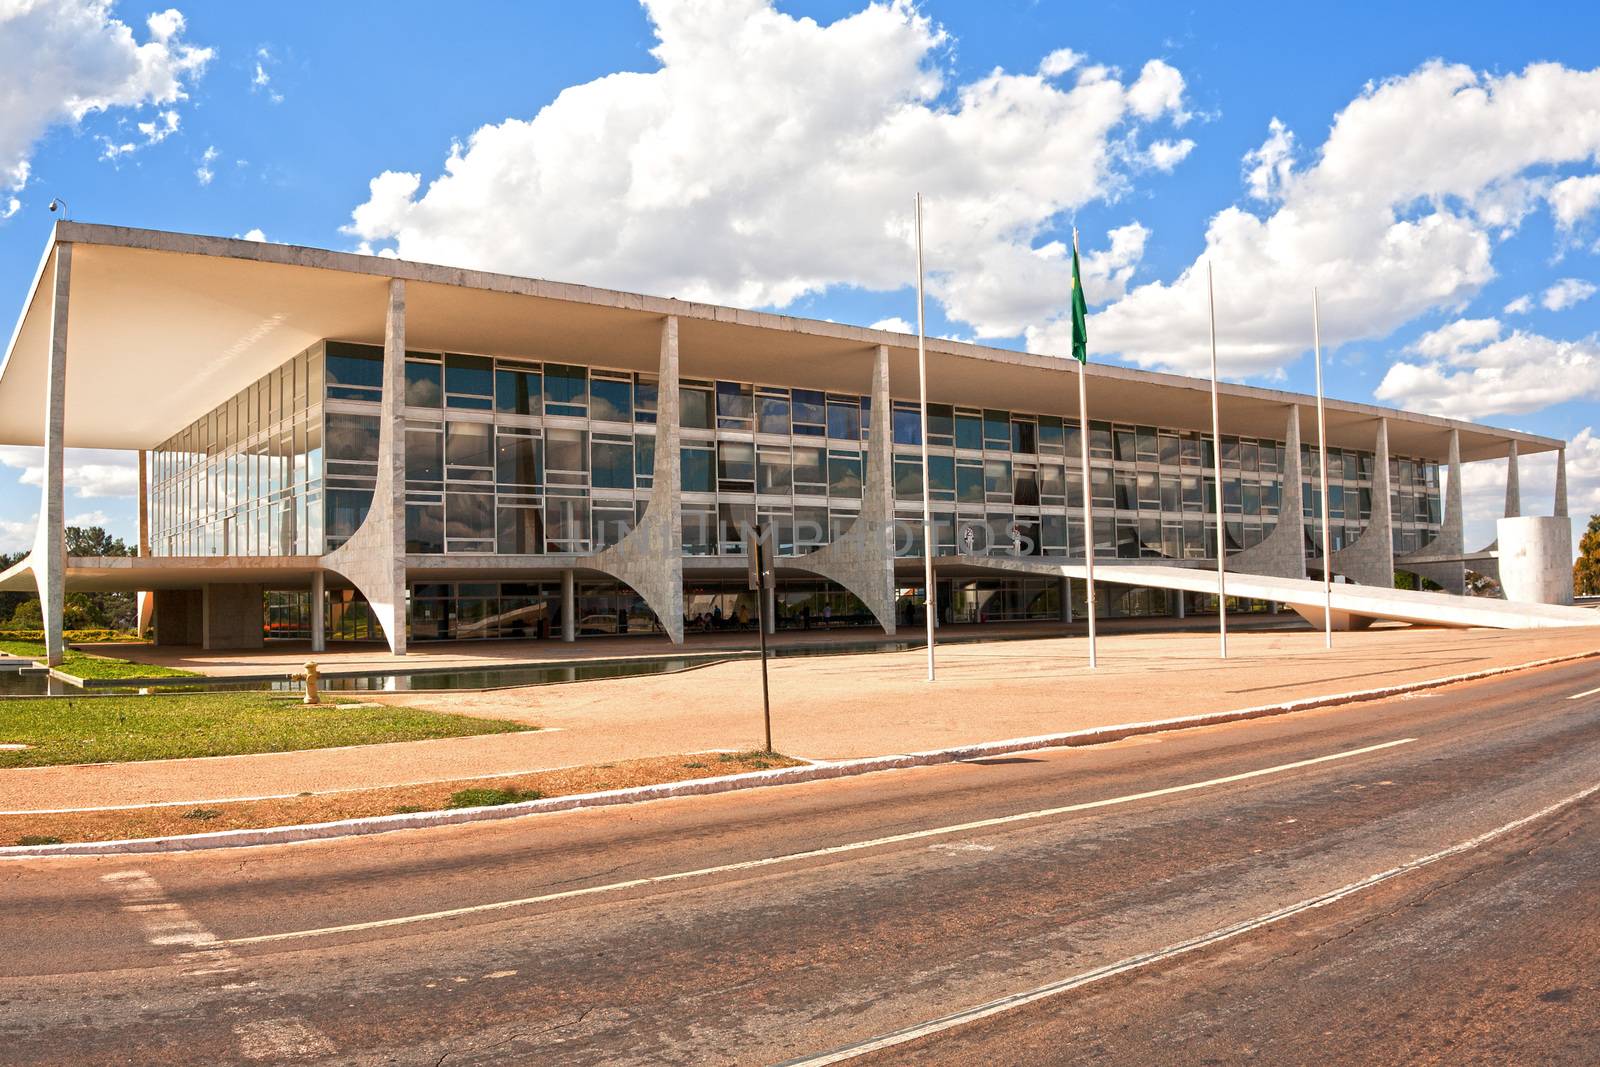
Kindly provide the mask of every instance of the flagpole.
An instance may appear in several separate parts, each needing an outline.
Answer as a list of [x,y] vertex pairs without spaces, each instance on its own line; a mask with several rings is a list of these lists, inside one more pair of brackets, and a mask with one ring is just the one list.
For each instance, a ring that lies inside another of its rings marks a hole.
[[1314,344],[1316,377],[1317,419],[1318,423],[1321,515],[1323,561],[1325,647],[1330,650],[1333,646],[1331,599],[1331,546],[1329,529],[1328,470],[1322,366],[1320,351],[1320,315],[1318,290],[1314,285],[1313,292]]
[[1218,542],[1217,569],[1218,577],[1219,640],[1220,658],[1227,659],[1226,557],[1226,536],[1223,503],[1222,463],[1221,459],[1214,291],[1211,263],[1207,260],[1208,300],[1210,319],[1211,395],[1211,410],[1213,422],[1213,451]]
[[[924,554],[926,644],[927,648],[927,681],[935,682],[935,631],[937,608],[937,595],[934,568],[935,543],[930,500],[926,358],[925,347],[924,280],[922,233],[922,198],[919,191],[914,198],[914,217],[916,252],[919,403],[921,454],[922,508]],[[877,413],[877,418],[890,418],[890,412]]]
[[[1086,356],[1080,363],[1078,375],[1080,436],[1080,452],[1083,482],[1084,529],[1087,619],[1088,623],[1088,657],[1090,669],[1097,669],[1097,634],[1094,559],[1095,552],[1089,439],[1090,431],[1086,389],[1087,361]],[[1074,286],[1080,285],[1076,269],[1078,250],[1078,234],[1075,226],[1073,232],[1074,272]]]

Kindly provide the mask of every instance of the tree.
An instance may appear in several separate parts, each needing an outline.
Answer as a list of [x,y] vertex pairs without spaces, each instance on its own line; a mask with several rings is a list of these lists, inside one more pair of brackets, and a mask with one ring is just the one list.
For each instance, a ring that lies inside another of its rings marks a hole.
[[1591,515],[1587,528],[1580,541],[1578,557],[1574,564],[1573,575],[1574,594],[1581,596],[1600,595],[1600,514]]

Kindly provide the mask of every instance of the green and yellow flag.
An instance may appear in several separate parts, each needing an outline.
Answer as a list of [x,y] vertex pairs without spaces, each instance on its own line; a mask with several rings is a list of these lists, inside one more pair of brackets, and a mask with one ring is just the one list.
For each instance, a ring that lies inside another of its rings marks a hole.
[[1086,303],[1081,280],[1076,231],[1074,231],[1073,240],[1072,279],[1073,283],[1071,316],[1072,332],[1072,356],[1085,365],[1087,361],[1088,339],[1086,320]]

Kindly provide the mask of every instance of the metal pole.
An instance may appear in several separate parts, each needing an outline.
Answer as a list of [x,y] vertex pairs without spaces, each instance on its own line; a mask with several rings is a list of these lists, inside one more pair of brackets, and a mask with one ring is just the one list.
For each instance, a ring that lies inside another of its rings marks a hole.
[[1218,381],[1214,296],[1211,265],[1208,259],[1207,270],[1210,323],[1211,389],[1211,410],[1213,422],[1213,450],[1218,542],[1217,570],[1218,574],[1219,638],[1220,658],[1227,659],[1226,557],[1226,535],[1223,505],[1223,492],[1218,392]]
[[768,674],[767,614],[766,610],[767,586],[772,579],[767,572],[767,567],[771,564],[764,536],[758,536],[753,547],[756,554],[756,566],[758,579],[757,598],[757,617],[760,642],[765,743],[765,752],[773,752]]
[[1080,452],[1083,475],[1083,502],[1084,508],[1086,592],[1089,647],[1089,668],[1097,668],[1096,597],[1094,573],[1094,557],[1095,551],[1092,500],[1092,480],[1090,472],[1089,427],[1086,386],[1087,368],[1086,363],[1080,363],[1078,376],[1080,425]]
[[1325,615],[1324,624],[1326,648],[1332,649],[1331,578],[1331,546],[1329,529],[1328,470],[1322,367],[1320,352],[1320,315],[1318,290],[1314,286],[1313,293],[1314,342],[1316,377],[1317,414],[1319,446],[1319,467],[1321,475],[1320,495],[1322,539],[1322,553]]
[[[929,457],[925,336],[922,225],[922,198],[919,191],[914,199],[914,214],[916,254],[918,354],[923,536],[924,542],[925,611],[927,656],[927,681],[935,681],[935,632],[937,600],[934,564],[935,541],[931,515],[931,502],[929,480]],[[875,417],[890,418],[890,412],[882,412]]]

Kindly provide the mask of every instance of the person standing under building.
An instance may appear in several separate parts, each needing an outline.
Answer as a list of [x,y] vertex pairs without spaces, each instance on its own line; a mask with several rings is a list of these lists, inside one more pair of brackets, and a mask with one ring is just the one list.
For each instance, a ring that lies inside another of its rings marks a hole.
[[823,607],[823,629],[827,630],[831,630],[831,621],[832,615],[831,602],[826,602]]

